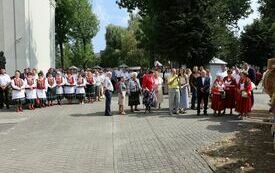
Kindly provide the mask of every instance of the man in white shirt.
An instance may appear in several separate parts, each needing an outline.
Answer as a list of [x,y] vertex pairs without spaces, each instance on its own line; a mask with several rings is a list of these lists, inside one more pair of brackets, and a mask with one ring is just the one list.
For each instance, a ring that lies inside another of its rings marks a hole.
[[105,110],[105,116],[112,116],[111,107],[111,103],[112,93],[114,90],[114,88],[111,81],[112,73],[113,72],[107,72],[106,77],[104,81],[103,88],[104,86],[105,95],[106,99]]
[[1,69],[0,72],[0,108],[1,110],[4,106],[4,102],[6,105],[7,109],[9,109],[9,89],[11,82],[10,76],[7,74],[6,73],[5,69]]

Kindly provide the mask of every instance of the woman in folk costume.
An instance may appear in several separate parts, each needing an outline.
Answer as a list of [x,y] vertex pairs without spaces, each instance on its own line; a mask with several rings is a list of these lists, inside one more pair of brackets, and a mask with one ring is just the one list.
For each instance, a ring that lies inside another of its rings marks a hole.
[[137,77],[138,74],[136,72],[132,72],[131,76],[132,76],[128,84],[128,96],[129,94],[128,104],[131,108],[131,112],[138,111],[139,111],[138,106],[139,104],[140,106],[140,99],[141,89],[142,91],[139,79]]
[[53,106],[53,102],[56,98],[56,83],[55,79],[52,74],[53,73],[48,73],[48,76],[46,81],[47,83],[47,96],[48,104],[49,106]]
[[224,78],[224,83],[225,87],[226,97],[224,101],[224,112],[223,114],[227,113],[226,112],[226,108],[229,108],[230,110],[230,115],[232,115],[232,109],[235,108],[236,104],[235,98],[236,92],[237,83],[233,76],[232,75],[232,70],[228,70],[227,73],[229,75]]
[[35,100],[37,99],[37,95],[36,90],[37,85],[36,81],[32,72],[30,72],[27,74],[27,78],[25,79],[25,83],[26,97],[27,103],[30,105],[28,106],[30,110],[34,110]]
[[71,71],[69,71],[68,70],[67,75],[65,79],[65,85],[64,89],[65,93],[65,97],[67,98],[69,104],[71,104],[73,99],[75,96],[75,91],[76,81],[73,76]]
[[179,77],[180,87],[180,112],[182,113],[186,113],[186,109],[190,108],[189,107],[189,99],[188,94],[189,80],[187,75],[185,69],[180,69]]
[[86,80],[87,84],[86,82],[86,95],[88,99],[89,104],[90,103],[93,103],[93,99],[95,99],[95,83],[93,75],[94,74],[90,71],[87,72]]
[[84,104],[85,97],[85,93],[86,81],[84,77],[80,74],[78,76],[76,88],[76,96],[79,101],[80,104]]
[[163,80],[160,76],[158,71],[155,71],[154,76],[154,85],[156,86],[154,86],[156,93],[156,98],[158,109],[161,109],[161,104],[163,101],[163,92],[162,88],[163,84]]
[[25,100],[25,87],[23,79],[20,78],[20,72],[18,71],[15,72],[15,76],[14,78],[11,82],[12,90],[12,99],[14,102],[16,106],[16,112],[23,112],[23,108],[22,107]]
[[241,114],[240,115],[239,118],[242,118],[247,116],[250,111],[251,113],[252,103],[252,97],[251,93],[252,89],[252,83],[248,76],[248,73],[246,72],[242,72],[241,74],[241,78],[237,87],[236,104],[236,111]]
[[222,115],[221,114],[221,111],[224,110],[224,101],[225,97],[224,84],[221,74],[217,74],[217,77],[213,84],[212,89],[212,103],[211,107],[214,111],[214,116],[216,116],[218,110],[218,116]]
[[57,72],[55,79],[56,85],[56,97],[58,104],[59,105],[63,104],[61,102],[64,97],[64,92],[63,87],[65,83],[65,81],[63,77],[61,72]]
[[36,91],[37,93],[38,103],[37,102],[38,106],[42,107],[45,107],[46,105],[47,96],[46,95],[47,87],[46,78],[45,78],[43,73],[41,70],[38,74],[37,85],[37,91]]

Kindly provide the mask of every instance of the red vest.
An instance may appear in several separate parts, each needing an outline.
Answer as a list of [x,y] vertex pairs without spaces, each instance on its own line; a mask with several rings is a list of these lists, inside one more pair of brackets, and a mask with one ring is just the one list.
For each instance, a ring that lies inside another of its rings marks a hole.
[[37,79],[37,89],[46,89],[45,86],[45,80],[47,79],[44,78],[42,79]]

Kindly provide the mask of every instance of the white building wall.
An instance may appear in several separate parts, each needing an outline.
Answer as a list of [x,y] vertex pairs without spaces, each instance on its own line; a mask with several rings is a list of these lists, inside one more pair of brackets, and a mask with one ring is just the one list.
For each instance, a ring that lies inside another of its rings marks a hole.
[[[1,26],[0,33],[0,41],[1,39],[0,44],[0,51],[4,50],[4,42],[1,40],[4,40],[4,30],[2,29],[3,27],[2,28],[3,24],[3,15],[0,14],[0,28]],[[3,2],[4,1],[0,0],[0,11],[3,11]]]
[[0,0],[2,5],[2,9],[0,13],[3,19],[3,23],[0,27],[1,27],[0,30],[2,30],[4,35],[3,40],[0,40],[3,44],[3,47],[0,47],[0,49],[4,51],[6,59],[7,65],[6,63],[7,72],[13,74],[15,69],[16,69],[15,52],[15,44],[14,25],[14,10],[13,5],[14,1],[12,0]]
[[54,25],[54,17],[55,11],[54,0],[0,0],[0,43],[0,50],[4,51],[7,61],[6,69],[8,73],[13,74],[16,69],[22,70],[27,67],[36,68],[45,72],[49,68],[55,66],[55,56]]

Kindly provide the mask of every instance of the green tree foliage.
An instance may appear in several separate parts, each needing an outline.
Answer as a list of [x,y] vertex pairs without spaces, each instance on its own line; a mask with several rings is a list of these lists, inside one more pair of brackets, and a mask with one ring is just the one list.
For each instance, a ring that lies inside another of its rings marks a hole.
[[56,0],[56,4],[55,23],[55,35],[57,51],[55,52],[59,52],[58,56],[60,60],[60,66],[64,68],[64,45],[68,40],[68,35],[71,27],[71,23],[73,15],[73,6],[72,1],[74,0]]
[[[234,28],[241,17],[245,17],[251,12],[250,5],[250,0],[176,0],[172,1],[160,0],[118,0],[117,2],[120,7],[126,8],[131,12],[138,9],[138,13],[142,18],[142,24],[141,28],[143,32],[143,36],[140,40],[143,44],[143,48],[149,51],[151,58],[160,57],[167,60],[169,59],[181,63],[179,64],[198,65],[202,65],[208,63],[213,56],[221,55],[225,59],[232,59],[230,50],[234,51],[239,48],[238,42],[228,27]],[[218,51],[224,51],[219,55]]]
[[112,25],[108,25],[106,29],[106,35],[105,33],[106,43],[106,48],[104,52],[101,57],[101,66],[106,67],[116,67],[124,63],[130,66],[137,66],[139,65],[148,67],[149,60],[146,51],[138,46],[139,43],[137,39],[140,35],[139,22],[140,21],[135,18],[137,17],[132,16],[129,22],[129,26],[128,28],[124,28],[119,26]]
[[[99,22],[96,17],[92,10],[91,5],[88,0],[57,0],[56,19],[56,23],[58,24],[56,27],[56,34],[58,39],[56,40],[59,45],[61,60],[61,66],[64,67],[64,60],[63,62],[64,56],[64,43],[68,44],[66,48],[70,48],[69,53],[73,55],[66,59],[70,59],[70,65],[76,65],[80,67],[84,67],[93,65],[94,60],[94,56],[92,44],[92,38],[95,36],[99,29]],[[61,45],[61,41],[63,41]]]
[[241,58],[248,63],[262,67],[266,66],[267,59],[272,57],[275,56],[275,1],[273,0],[259,0],[260,4],[261,2],[261,6],[259,9],[261,13],[261,17],[259,20],[255,20],[252,24],[246,27],[244,31],[241,35]]
[[243,60],[251,64],[256,65],[261,67],[265,66],[268,58],[271,58],[273,48],[272,45],[274,42],[274,37],[272,39],[272,34],[274,35],[275,31],[275,26],[274,24],[273,28],[269,28],[262,20],[256,20],[254,23],[246,27],[244,31],[241,36],[241,54],[242,60]]

